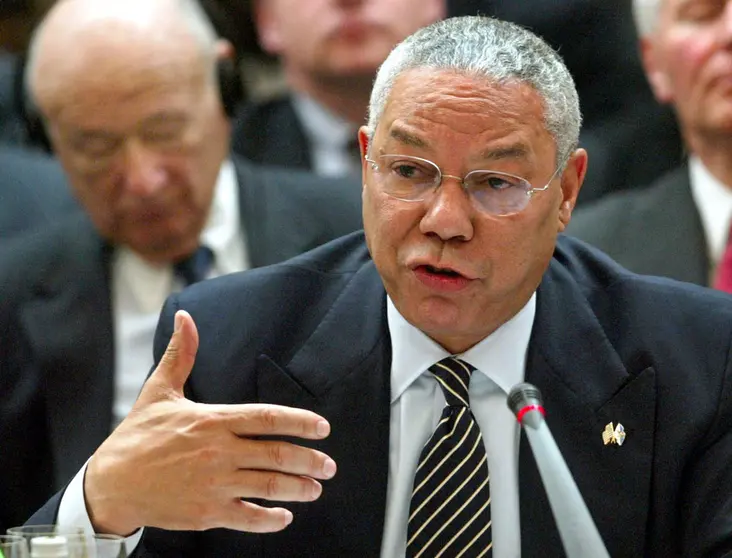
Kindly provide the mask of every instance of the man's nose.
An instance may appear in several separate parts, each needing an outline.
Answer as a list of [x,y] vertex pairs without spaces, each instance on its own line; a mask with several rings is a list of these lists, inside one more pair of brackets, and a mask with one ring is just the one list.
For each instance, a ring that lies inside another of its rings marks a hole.
[[442,183],[436,190],[432,198],[427,203],[427,210],[420,223],[420,229],[423,234],[428,235],[432,234],[438,236],[444,241],[455,239],[467,241],[473,238],[474,232],[474,220],[476,212],[469,195],[463,187],[462,182],[454,177],[443,176]]
[[143,197],[152,196],[164,186],[166,179],[165,171],[160,163],[159,156],[143,145],[136,143],[131,143],[126,150],[123,173],[125,189],[129,192]]

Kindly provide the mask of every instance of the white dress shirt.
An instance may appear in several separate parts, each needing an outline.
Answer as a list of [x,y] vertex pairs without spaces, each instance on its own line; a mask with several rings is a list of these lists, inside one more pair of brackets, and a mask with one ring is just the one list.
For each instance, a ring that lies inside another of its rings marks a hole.
[[[482,433],[486,448],[490,479],[493,558],[520,558],[520,527],[518,481],[518,458],[520,427],[506,403],[507,394],[514,385],[523,381],[529,340],[535,316],[536,299],[535,294],[519,313],[484,340],[459,356],[478,370],[472,375],[469,387],[470,406]],[[390,432],[389,465],[385,524],[381,558],[393,558],[405,555],[408,515],[414,477],[421,450],[432,435],[446,403],[443,393],[436,380],[427,370],[432,365],[451,354],[405,320],[388,298],[387,303],[388,324],[392,345]]]
[[706,241],[712,276],[725,250],[732,221],[732,185],[727,186],[714,177],[697,157],[691,157],[689,163],[690,181],[692,197],[698,209]]
[[[115,377],[114,424],[118,424],[128,414],[153,363],[152,347],[154,334],[163,303],[171,293],[179,291],[184,285],[174,275],[172,265],[152,265],[127,247],[116,249],[112,260],[111,273],[112,313],[114,318]],[[222,165],[216,184],[210,213],[201,236],[201,244],[212,250],[215,259],[209,277],[245,270],[250,266],[240,215],[239,194],[235,170],[231,161],[227,161]]]
[[[119,423],[129,412],[153,364],[153,340],[162,305],[169,294],[180,290],[183,285],[174,275],[172,265],[152,265],[127,248],[118,248],[113,256],[111,274],[111,289],[115,344],[115,397],[113,405],[115,424]],[[211,277],[247,269],[249,265],[246,241],[241,221],[238,184],[233,163],[227,160],[222,166],[215,187],[210,213],[201,236],[201,244],[211,249],[214,255],[214,263],[209,275]],[[57,520],[58,524],[83,526],[91,533],[92,527],[86,512],[83,493],[83,480],[86,464],[72,481],[62,499]],[[128,548],[134,548],[142,532],[128,541]]]
[[337,116],[312,98],[303,95],[293,94],[293,107],[301,123],[310,148],[312,170],[317,174],[327,176],[341,176],[361,172],[360,163],[350,155],[348,142],[355,140],[358,131],[357,127]]
[[[521,558],[518,474],[518,458],[520,435],[518,423],[506,403],[506,397],[511,388],[524,379],[528,346],[536,310],[536,297],[534,294],[523,309],[491,335],[460,356],[479,370],[472,375],[469,390],[471,409],[481,430],[486,447],[490,476],[493,558]],[[450,354],[404,319],[395,308],[391,300],[387,298],[387,316],[392,348],[389,464],[385,523],[381,553],[381,558],[394,558],[405,555],[407,524],[413,481],[421,449],[430,437],[445,406],[445,398],[435,379],[426,370],[432,365]],[[74,478],[62,500],[57,522],[61,525],[83,526],[91,533],[92,527],[84,506],[83,483],[84,468]],[[140,541],[143,529],[127,539],[127,549],[130,553]]]

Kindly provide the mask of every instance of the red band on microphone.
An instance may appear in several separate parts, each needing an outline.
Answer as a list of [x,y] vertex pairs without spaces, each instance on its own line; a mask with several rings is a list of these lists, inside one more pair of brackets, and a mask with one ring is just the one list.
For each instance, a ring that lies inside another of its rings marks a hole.
[[527,413],[534,410],[538,411],[545,416],[545,411],[543,406],[537,405],[528,405],[520,410],[517,414],[517,419],[520,424],[524,416]]

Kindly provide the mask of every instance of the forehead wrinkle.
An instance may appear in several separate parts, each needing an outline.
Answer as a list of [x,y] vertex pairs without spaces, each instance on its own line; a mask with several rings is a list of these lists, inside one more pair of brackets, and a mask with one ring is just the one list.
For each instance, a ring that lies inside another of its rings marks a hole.
[[522,142],[518,142],[511,145],[488,148],[481,153],[481,158],[487,160],[521,159],[528,159],[531,153],[531,150],[527,145]]

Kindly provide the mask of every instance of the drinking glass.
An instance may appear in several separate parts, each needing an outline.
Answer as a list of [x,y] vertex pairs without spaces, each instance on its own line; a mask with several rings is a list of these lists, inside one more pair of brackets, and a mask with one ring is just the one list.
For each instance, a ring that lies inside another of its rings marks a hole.
[[64,536],[67,540],[78,539],[83,539],[84,535],[84,531],[83,527],[71,527],[52,525],[24,525],[22,526],[12,527],[7,530],[8,535],[17,535],[25,538],[30,549],[30,539],[41,536],[45,537]]
[[85,536],[83,527],[68,527],[49,524],[50,525],[28,525],[13,527],[7,530],[8,534],[20,536],[25,539],[28,550],[31,548],[31,539],[38,537],[63,537],[68,541],[83,541]]
[[124,538],[116,535],[100,534],[88,535],[81,540],[77,538],[73,539],[68,543],[69,553],[69,558],[127,558],[127,555]]
[[4,558],[29,558],[29,549],[25,538],[17,535],[0,535],[0,555]]

